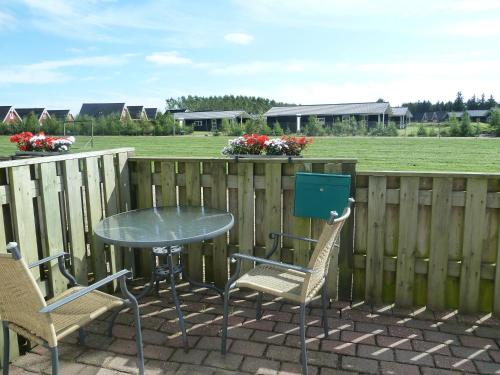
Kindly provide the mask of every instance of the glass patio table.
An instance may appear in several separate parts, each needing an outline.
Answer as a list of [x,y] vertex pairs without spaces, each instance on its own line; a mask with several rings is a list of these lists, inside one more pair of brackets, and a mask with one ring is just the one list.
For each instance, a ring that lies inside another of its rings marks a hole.
[[[94,235],[105,243],[124,247],[146,249],[150,249],[153,264],[150,281],[137,297],[138,300],[149,294],[152,290],[155,284],[164,279],[170,279],[170,284],[185,347],[187,347],[187,341],[182,314],[175,289],[175,277],[178,273],[191,285],[209,288],[222,295],[222,290],[211,284],[199,282],[190,279],[183,267],[183,254],[182,245],[196,243],[222,235],[229,231],[234,226],[234,219],[231,213],[224,211],[210,208],[190,206],[166,206],[134,210],[114,215],[104,219],[94,227]],[[109,331],[110,335],[112,327],[117,316],[118,311],[111,320]],[[163,264],[156,264],[156,257],[166,260]],[[173,259],[176,254],[180,254],[180,262],[176,263]]]

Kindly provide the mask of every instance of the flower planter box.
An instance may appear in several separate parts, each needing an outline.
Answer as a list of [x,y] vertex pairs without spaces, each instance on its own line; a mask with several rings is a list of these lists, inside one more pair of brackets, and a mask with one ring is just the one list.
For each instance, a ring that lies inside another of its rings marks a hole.
[[66,154],[69,152],[67,151],[16,151],[14,155],[10,158],[13,159],[20,159],[27,158],[40,157],[55,156],[59,155]]
[[237,161],[240,159],[283,159],[288,160],[289,163],[293,160],[291,159],[303,158],[303,156],[299,155],[294,156],[290,155],[255,155],[243,154],[241,155],[225,155],[228,157],[236,160]]

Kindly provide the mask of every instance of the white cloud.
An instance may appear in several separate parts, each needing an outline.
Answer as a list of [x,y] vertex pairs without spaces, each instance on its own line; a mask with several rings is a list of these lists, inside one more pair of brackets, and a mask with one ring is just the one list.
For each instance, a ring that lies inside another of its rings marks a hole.
[[146,56],[147,61],[161,65],[187,65],[192,64],[191,59],[184,57],[180,56],[179,52],[173,51],[168,52],[156,52],[150,55]]
[[114,66],[126,63],[129,58],[125,55],[119,56],[98,56],[68,59],[43,61],[38,63],[16,66],[10,66],[0,67],[0,84],[45,84],[57,82],[62,82],[71,79],[71,76],[60,70],[62,69],[80,66],[97,67]]
[[236,44],[245,45],[252,43],[254,41],[254,37],[251,35],[244,33],[229,33],[224,35],[224,39],[228,42]]
[[489,37],[496,37],[500,36],[500,21],[496,19],[487,20],[483,19],[484,20],[465,21],[447,26],[446,25],[443,29],[446,33],[454,36],[465,37],[476,37],[480,38]]
[[10,28],[15,21],[15,18],[11,15],[5,12],[0,11],[0,29]]

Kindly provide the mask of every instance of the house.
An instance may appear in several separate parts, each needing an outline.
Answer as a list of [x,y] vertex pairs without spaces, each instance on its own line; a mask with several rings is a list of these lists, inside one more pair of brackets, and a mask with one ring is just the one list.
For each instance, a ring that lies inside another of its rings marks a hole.
[[45,108],[15,108],[15,109],[18,114],[20,118],[24,120],[27,117],[32,113],[34,114],[37,119],[38,123],[41,124],[48,118],[50,118],[50,116],[48,112]]
[[15,109],[11,106],[0,106],[0,121],[7,124],[10,124],[17,121],[21,121],[21,117],[20,117]]
[[[490,114],[490,110],[467,110],[469,117],[472,122],[481,122],[486,123]],[[463,115],[463,112],[448,112],[447,115],[447,119],[449,119],[452,115],[454,113],[456,118],[461,119]]]
[[128,111],[131,119],[134,120],[147,120],[148,118],[147,114],[144,108],[144,106],[127,106]]
[[96,118],[100,117],[114,114],[118,114],[121,120],[131,119],[127,108],[124,103],[83,103],[79,114]]
[[446,121],[448,117],[448,113],[444,111],[431,111],[429,112],[418,112],[414,114],[413,115],[413,119],[412,117],[413,122],[430,123],[440,123]]
[[158,111],[157,108],[144,108],[145,111],[148,119],[150,120],[154,120],[156,119],[158,115]]
[[399,128],[402,129],[406,127],[406,126],[410,121],[413,116],[409,109],[406,107],[392,107],[392,114],[390,117],[391,121],[394,121]]
[[316,116],[319,121],[325,126],[332,126],[337,121],[354,117],[359,121],[364,120],[367,126],[371,127],[375,126],[379,123],[387,124],[392,113],[389,103],[385,102],[369,102],[365,103],[351,103],[331,104],[273,107],[263,115],[267,118],[268,125],[272,127],[277,120],[282,128],[287,128],[293,132],[300,132],[301,127],[307,122],[309,116]]
[[223,119],[227,119],[231,121],[235,121],[242,123],[244,119],[248,119],[252,117],[249,114],[241,110],[237,110],[233,111],[216,111],[194,112],[177,112],[173,113],[174,119],[180,123],[192,126],[194,130],[201,131],[214,131],[221,128]]
[[74,122],[74,118],[69,109],[67,110],[47,110],[47,111],[52,119],[54,119],[65,122]]

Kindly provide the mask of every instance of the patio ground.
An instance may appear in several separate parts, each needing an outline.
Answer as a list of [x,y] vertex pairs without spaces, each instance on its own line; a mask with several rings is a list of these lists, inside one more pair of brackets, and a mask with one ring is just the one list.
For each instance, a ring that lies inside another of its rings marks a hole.
[[[500,374],[500,322],[489,316],[460,316],[453,312],[436,314],[423,310],[409,311],[394,310],[390,305],[374,309],[362,304],[351,306],[337,302],[330,310],[330,337],[325,339],[320,324],[321,310],[314,303],[309,310],[307,336],[310,373],[323,375],[351,373],[420,374],[448,374],[463,373]],[[221,324],[222,300],[211,293],[194,293],[182,285],[179,290],[188,330],[190,349],[185,353],[179,336],[175,310],[169,299],[169,289],[161,290],[160,295],[144,298],[141,305],[142,325],[147,374],[300,374],[298,339],[298,311],[295,305],[269,300],[265,302],[263,319],[256,322],[253,295],[242,292],[235,293],[232,298],[228,353],[224,358],[220,354],[219,328]],[[122,312],[119,317],[111,338],[105,335],[108,315],[88,326],[88,335],[85,346],[77,345],[75,334],[61,344],[61,374],[121,374],[136,373],[134,330],[130,312]],[[11,367],[11,374],[50,373],[50,358],[46,349],[36,346],[30,353],[17,359]]]

